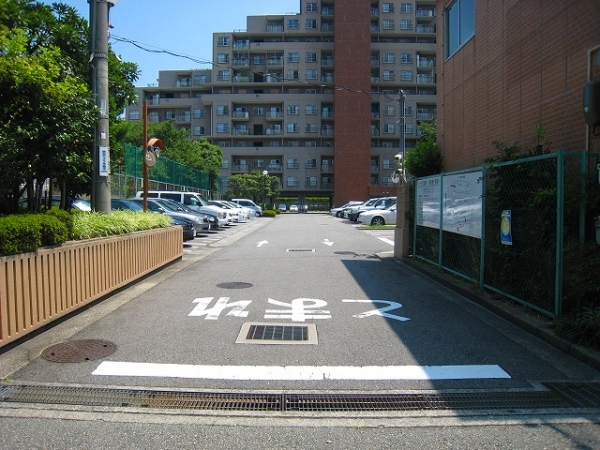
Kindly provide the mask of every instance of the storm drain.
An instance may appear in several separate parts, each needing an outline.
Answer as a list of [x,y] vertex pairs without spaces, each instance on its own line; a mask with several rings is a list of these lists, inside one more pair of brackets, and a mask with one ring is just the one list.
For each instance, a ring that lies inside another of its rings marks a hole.
[[303,248],[289,248],[285,250],[287,251],[285,252],[294,252],[298,253],[305,252],[315,252],[315,249]]
[[249,288],[253,286],[251,283],[243,282],[225,282],[223,283],[217,284],[217,287],[225,289],[244,289]]
[[99,359],[110,355],[115,352],[116,348],[115,344],[111,342],[102,340],[78,340],[60,343],[49,347],[44,350],[41,355],[45,360],[61,363],[74,363]]
[[318,343],[316,324],[296,325],[265,323],[267,324],[255,323],[244,323],[235,342],[249,344],[306,344],[317,345]]
[[345,412],[380,411],[443,410],[504,410],[562,408],[594,408],[600,406],[600,386],[596,383],[589,384],[547,383],[548,390],[524,391],[438,392],[386,394],[350,394],[342,393],[324,394],[302,393],[226,393],[175,391],[136,389],[117,389],[67,386],[27,385],[0,385],[0,402],[114,407],[128,407],[164,409],[255,411],[304,412]]

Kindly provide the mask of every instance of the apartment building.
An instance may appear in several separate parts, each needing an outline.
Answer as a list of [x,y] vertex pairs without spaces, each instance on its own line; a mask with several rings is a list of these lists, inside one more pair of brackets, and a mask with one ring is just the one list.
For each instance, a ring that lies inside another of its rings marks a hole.
[[[191,138],[205,138],[221,148],[223,155],[222,178],[225,193],[229,176],[257,171],[279,178],[283,196],[297,196],[301,203],[308,196],[327,196],[335,206],[347,201],[394,193],[395,154],[415,146],[418,122],[434,120],[436,113],[436,20],[435,0],[300,0],[300,12],[296,14],[248,16],[246,30],[217,33],[213,35],[213,65],[211,70],[172,70],[159,72],[158,86],[138,87],[139,98],[148,101],[148,117],[150,122],[174,119],[177,127],[189,130]],[[127,108],[128,120],[141,120],[140,104]],[[405,93],[405,101],[401,102],[401,92]]]

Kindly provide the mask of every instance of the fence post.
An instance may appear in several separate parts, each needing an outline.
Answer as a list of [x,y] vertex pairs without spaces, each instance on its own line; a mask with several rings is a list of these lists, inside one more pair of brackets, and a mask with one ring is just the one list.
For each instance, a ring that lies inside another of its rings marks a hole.
[[562,295],[563,273],[563,264],[564,224],[564,153],[562,150],[557,152],[557,165],[556,216],[556,246],[555,251],[556,255],[555,272],[555,316],[560,316],[562,309]]
[[482,185],[482,208],[481,206],[482,218],[480,248],[480,259],[479,288],[483,290],[485,279],[484,280],[485,260],[485,255],[486,233],[486,192],[487,166],[483,165],[481,169],[482,171],[481,181]]

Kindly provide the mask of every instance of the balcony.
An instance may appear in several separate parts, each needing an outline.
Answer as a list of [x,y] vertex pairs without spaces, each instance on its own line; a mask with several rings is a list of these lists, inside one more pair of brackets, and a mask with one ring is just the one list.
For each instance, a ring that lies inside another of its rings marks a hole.
[[418,74],[416,80],[417,83],[420,84],[435,84],[435,77],[427,75]]
[[333,172],[333,163],[322,163],[321,166],[321,172],[329,173]]
[[435,26],[423,25],[417,25],[415,31],[418,33],[424,33],[431,34],[435,34],[436,32]]
[[249,112],[247,111],[234,111],[232,115],[232,118],[235,120],[249,120]]
[[247,163],[241,164],[235,164],[235,163],[231,165],[231,172],[241,172],[245,173],[249,172],[249,166]]

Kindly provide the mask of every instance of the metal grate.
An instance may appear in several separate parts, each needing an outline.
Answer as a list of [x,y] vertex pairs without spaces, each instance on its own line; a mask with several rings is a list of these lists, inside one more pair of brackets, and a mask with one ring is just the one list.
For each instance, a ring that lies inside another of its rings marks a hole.
[[547,383],[548,390],[520,391],[437,392],[386,394],[351,394],[257,393],[226,393],[128,389],[93,388],[88,387],[27,385],[0,385],[0,402],[120,407],[134,407],[164,409],[255,411],[336,412],[434,410],[499,410],[555,408],[600,408],[600,383]]
[[264,324],[258,323],[244,323],[237,338],[235,343],[273,344],[318,344],[316,328],[315,324],[298,325],[278,324],[268,323]]
[[286,252],[315,252],[315,249],[301,248],[290,248],[286,249]]

